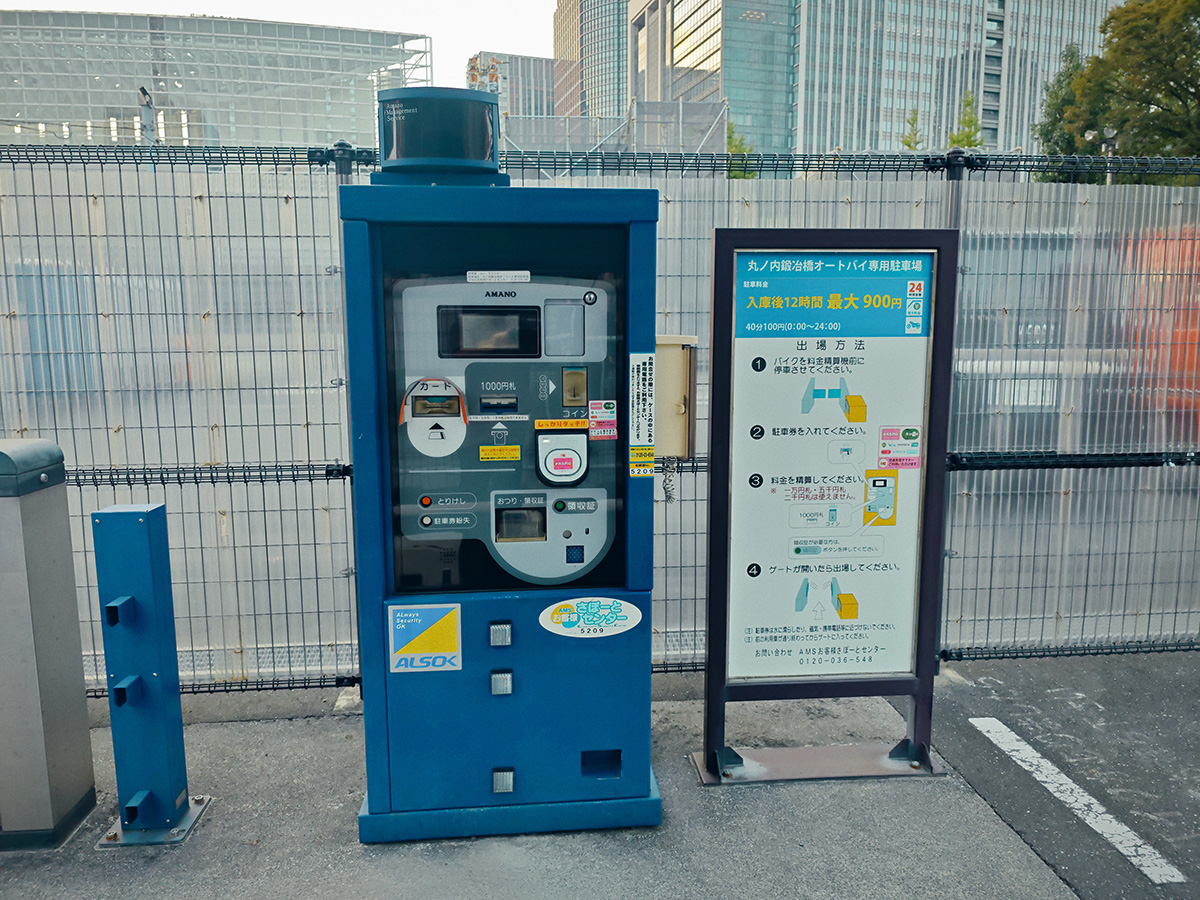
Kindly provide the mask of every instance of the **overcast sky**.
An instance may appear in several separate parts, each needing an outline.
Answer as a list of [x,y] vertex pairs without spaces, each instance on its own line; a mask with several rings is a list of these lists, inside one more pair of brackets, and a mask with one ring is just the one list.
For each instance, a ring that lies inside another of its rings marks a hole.
[[467,58],[480,50],[547,57],[552,56],[554,0],[404,0],[397,2],[350,0],[335,2],[264,0],[56,0],[41,3],[36,0],[0,0],[0,9],[46,9],[221,16],[387,30],[429,35],[433,39],[434,85],[464,88]]

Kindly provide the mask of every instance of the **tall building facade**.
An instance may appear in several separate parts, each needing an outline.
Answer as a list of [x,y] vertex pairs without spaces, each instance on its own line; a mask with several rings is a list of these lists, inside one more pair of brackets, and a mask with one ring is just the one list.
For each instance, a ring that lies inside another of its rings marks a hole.
[[788,153],[792,150],[794,9],[791,0],[766,0],[731,2],[725,4],[722,43],[722,82],[735,130],[744,136],[757,153]]
[[627,71],[628,46],[626,17],[629,0],[559,0],[554,14],[555,114],[570,116],[626,116],[629,99]]
[[586,115],[586,102],[584,97],[581,77],[580,14],[580,0],[558,0],[553,18],[554,80],[554,111],[556,116],[577,116]]
[[554,114],[554,60],[550,58],[536,57],[481,51],[469,59],[467,66],[467,88],[484,90],[498,95],[499,112],[503,116],[550,116]]
[[629,8],[629,58],[627,78],[633,98],[646,101],[691,100],[728,102],[730,121],[757,153],[901,151],[906,119],[915,108],[925,148],[943,147],[956,127],[963,98],[968,91],[976,98],[984,149],[1035,151],[1031,125],[1039,119],[1044,85],[1058,71],[1062,49],[1075,42],[1086,56],[1099,50],[1102,17],[1120,0],[761,0],[752,5],[744,0],[631,0]]
[[762,0],[752,5],[742,0],[633,0],[629,7],[629,83],[635,100],[726,102],[734,129],[759,153],[790,153],[793,134],[793,37],[795,9],[792,0]]
[[631,97],[639,101],[656,102],[673,100],[671,31],[670,24],[671,0],[650,0],[640,3],[635,0],[630,5],[628,76]]
[[761,0],[752,5],[742,0],[633,0],[629,6],[629,81],[631,94],[639,101],[668,101],[727,102],[734,129],[760,154],[788,154],[792,147],[793,0]]
[[984,149],[1036,151],[1031,125],[1039,119],[1044,85],[1059,69],[1061,51],[1070,43],[1078,44],[1085,56],[1098,52],[1102,18],[1119,0],[808,0],[796,4],[795,149],[803,153],[901,150],[906,119],[914,108],[925,148],[943,148],[957,125],[963,97],[969,92],[976,98]]
[[430,38],[420,35],[240,19],[73,12],[0,11],[0,142],[109,143],[161,143],[207,147],[217,145],[318,146],[345,139],[360,147],[377,145],[375,92],[381,88],[432,84]]

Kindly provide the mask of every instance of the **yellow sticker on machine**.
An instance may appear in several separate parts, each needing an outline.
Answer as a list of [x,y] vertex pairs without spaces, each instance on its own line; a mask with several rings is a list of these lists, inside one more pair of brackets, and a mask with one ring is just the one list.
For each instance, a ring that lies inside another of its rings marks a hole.
[[630,463],[629,471],[630,477],[654,477],[654,464],[652,460],[648,462],[636,463]]
[[544,430],[551,429],[555,430],[564,429],[587,429],[589,426],[589,419],[585,418],[577,419],[572,418],[568,419],[535,419],[535,430]]
[[481,446],[479,449],[479,455],[480,461],[515,460],[520,460],[521,456],[521,447],[518,445],[500,445],[496,446]]
[[634,446],[630,448],[629,463],[644,462],[653,462],[654,458],[654,446]]

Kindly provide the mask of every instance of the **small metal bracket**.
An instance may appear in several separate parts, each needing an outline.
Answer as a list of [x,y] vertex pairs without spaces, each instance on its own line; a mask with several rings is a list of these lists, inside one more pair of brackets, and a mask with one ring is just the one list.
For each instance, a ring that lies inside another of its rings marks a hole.
[[136,704],[143,698],[144,687],[140,676],[134,675],[123,679],[112,687],[112,700],[115,706],[121,707],[127,703]]
[[136,602],[133,596],[126,595],[117,598],[104,605],[106,624],[110,626],[115,626],[119,624],[128,625],[132,623],[136,615]]
[[102,850],[120,847],[172,844],[182,843],[187,838],[205,810],[212,800],[212,796],[196,795],[189,798],[188,804],[175,827],[156,829],[123,829],[120,817],[115,821],[111,829],[96,843],[95,850]]
[[742,756],[735,751],[732,747],[727,746],[715,751],[715,754],[717,766],[720,777],[727,777],[735,770],[744,767],[744,760]]
[[894,760],[907,760],[912,769],[924,769],[936,773],[936,769],[929,755],[929,749],[926,745],[913,743],[909,738],[905,738],[895,745],[889,753],[888,758]]

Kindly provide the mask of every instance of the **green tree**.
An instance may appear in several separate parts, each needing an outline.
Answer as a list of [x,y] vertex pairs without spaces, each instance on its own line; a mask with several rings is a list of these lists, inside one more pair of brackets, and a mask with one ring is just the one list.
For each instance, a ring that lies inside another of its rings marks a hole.
[[905,121],[907,128],[906,132],[901,136],[901,143],[904,149],[911,151],[918,151],[923,149],[925,139],[918,126],[918,110],[914,107],[910,111]]
[[[1060,57],[1061,69],[1044,87],[1041,120],[1033,126],[1033,132],[1041,146],[1041,151],[1047,155],[1067,155],[1096,154],[1101,151],[1098,143],[1085,141],[1081,134],[1067,128],[1067,111],[1080,109],[1080,101],[1073,84],[1085,70],[1085,63],[1078,46],[1073,44],[1066,47]],[[1093,110],[1093,114],[1103,117],[1103,110]]]
[[[745,136],[736,132],[732,121],[727,121],[727,153],[743,155],[753,153],[754,149]],[[742,170],[735,170],[731,168],[727,177],[737,179],[751,179],[756,178],[758,173]]]
[[1101,154],[1101,141],[1085,137],[1089,130],[1101,134],[1106,126],[1116,131],[1117,152],[1123,155],[1200,156],[1200,32],[1200,0],[1129,0],[1109,12],[1100,28],[1103,36],[1101,54],[1083,60],[1076,48],[1067,48],[1062,57],[1062,69],[1046,87],[1041,120],[1034,130],[1047,154]]
[[947,140],[950,147],[958,147],[966,149],[982,146],[981,133],[981,125],[978,113],[977,101],[972,91],[967,91],[962,97],[956,130],[949,135]]
[[1200,0],[1130,0],[1108,12],[1101,28],[1103,38],[1100,56],[1088,58],[1082,71],[1071,82],[1077,102],[1063,109],[1064,130],[1076,137],[1077,144],[1087,130],[1115,129],[1118,152],[1123,155],[1200,156]]

